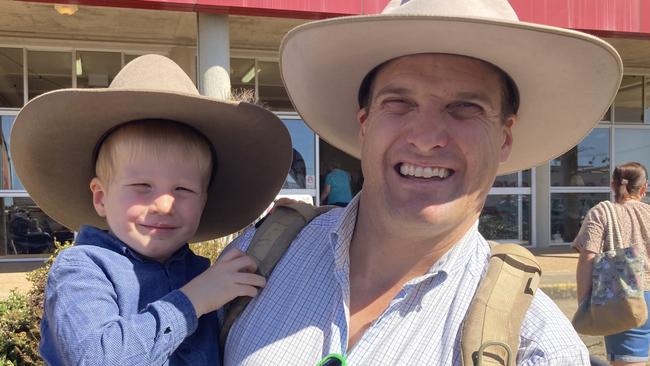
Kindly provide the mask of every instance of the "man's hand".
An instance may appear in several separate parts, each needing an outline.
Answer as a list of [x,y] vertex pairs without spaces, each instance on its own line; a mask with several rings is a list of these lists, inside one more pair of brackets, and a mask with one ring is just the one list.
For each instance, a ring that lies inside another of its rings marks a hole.
[[231,249],[226,252],[209,268],[180,289],[190,300],[194,306],[197,317],[210,312],[216,310],[235,298],[241,296],[256,297],[259,288],[265,287],[266,282],[265,278],[255,273],[256,267],[255,261],[238,249]]

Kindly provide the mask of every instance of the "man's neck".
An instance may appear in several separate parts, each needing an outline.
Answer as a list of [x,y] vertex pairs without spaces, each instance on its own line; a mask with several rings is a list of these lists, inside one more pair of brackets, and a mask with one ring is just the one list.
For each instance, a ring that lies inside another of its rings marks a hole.
[[374,282],[392,282],[407,281],[423,274],[456,244],[461,240],[474,223],[475,219],[470,219],[449,230],[437,230],[434,224],[415,224],[405,223],[378,215],[370,214],[372,208],[364,206],[364,202],[360,201],[355,229],[350,244],[350,272],[367,278]]

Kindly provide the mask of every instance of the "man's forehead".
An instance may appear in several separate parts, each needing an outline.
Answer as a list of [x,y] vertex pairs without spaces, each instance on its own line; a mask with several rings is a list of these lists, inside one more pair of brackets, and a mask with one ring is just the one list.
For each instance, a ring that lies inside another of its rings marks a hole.
[[[491,64],[487,62],[474,58],[466,56],[440,53],[421,53],[423,54],[406,55],[388,61],[378,68],[375,79],[378,84],[395,83],[401,84],[399,81],[406,75],[411,75],[411,77],[424,78],[431,76],[447,78],[453,76],[456,83],[464,81],[475,87],[490,89],[490,85],[494,86],[496,91],[500,91],[500,70]],[[375,84],[375,92],[378,90]],[[402,82],[408,82],[406,79]]]
[[447,64],[456,66],[460,69],[469,67],[478,68],[487,73],[497,75],[499,70],[497,67],[486,61],[469,56],[443,53],[419,53],[417,54],[405,55],[386,61],[379,71],[379,73],[387,69],[399,68],[403,65],[434,65]]

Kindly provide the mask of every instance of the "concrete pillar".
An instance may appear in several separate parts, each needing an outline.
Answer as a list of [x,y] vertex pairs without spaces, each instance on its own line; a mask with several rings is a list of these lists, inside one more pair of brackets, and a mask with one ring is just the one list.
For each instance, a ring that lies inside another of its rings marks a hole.
[[229,40],[229,23],[228,16],[224,15],[203,13],[198,13],[198,71],[198,88],[201,94],[207,96],[223,100],[229,99],[231,90],[229,72],[230,68],[229,63],[230,55],[229,51],[230,47]]
[[534,238],[537,248],[544,248],[550,246],[551,240],[550,231],[551,227],[550,220],[550,167],[549,163],[546,163],[537,167],[535,173],[536,178],[535,182],[536,190],[536,213],[535,218],[536,238]]

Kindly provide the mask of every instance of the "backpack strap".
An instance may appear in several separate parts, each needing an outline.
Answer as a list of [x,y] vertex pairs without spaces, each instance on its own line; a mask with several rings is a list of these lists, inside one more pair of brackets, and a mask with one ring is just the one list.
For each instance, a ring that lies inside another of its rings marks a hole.
[[[317,207],[301,202],[293,201],[285,203],[278,203],[273,209],[263,220],[257,229],[250,243],[246,253],[254,259],[257,265],[256,273],[268,279],[276,265],[282,257],[295,237],[313,218],[337,206],[323,206]],[[236,319],[241,314],[252,298],[242,295],[224,306],[224,319],[219,338],[221,350],[225,349],[226,340],[230,330]]]
[[471,304],[462,331],[461,346],[462,366],[494,366],[516,366],[516,356],[519,346],[519,336],[523,320],[539,284],[541,273],[541,269],[534,255],[525,248],[517,244],[498,244],[490,241],[491,253],[487,274],[481,281],[476,294]]

